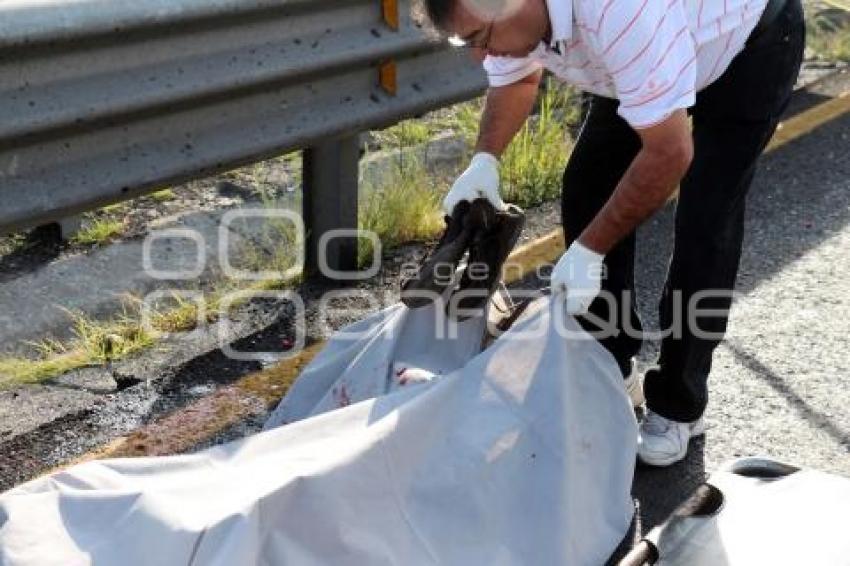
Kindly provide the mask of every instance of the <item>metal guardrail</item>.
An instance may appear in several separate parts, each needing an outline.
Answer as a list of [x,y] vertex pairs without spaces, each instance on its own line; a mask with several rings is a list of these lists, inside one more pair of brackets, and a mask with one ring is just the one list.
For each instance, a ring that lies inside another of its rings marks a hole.
[[60,3],[37,0],[10,0],[0,3],[0,224],[0,234],[51,221],[149,192],[159,187],[219,172],[296,149],[305,149],[305,221],[315,236],[329,227],[356,227],[356,205],[356,134],[480,94],[487,84],[481,68],[462,53],[433,42],[412,17],[407,1],[395,6],[392,0],[70,0]]

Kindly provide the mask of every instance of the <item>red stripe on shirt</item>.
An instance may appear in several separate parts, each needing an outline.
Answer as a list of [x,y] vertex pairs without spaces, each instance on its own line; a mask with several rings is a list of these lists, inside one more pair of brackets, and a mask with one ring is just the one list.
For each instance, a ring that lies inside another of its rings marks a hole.
[[[606,55],[611,48],[631,29],[647,4],[649,0],[644,0],[643,4],[640,7],[636,13],[617,37],[612,40],[607,47],[603,50],[602,55]],[[600,27],[601,25],[601,18],[600,20]],[[656,28],[656,34],[658,29]]]
[[608,0],[608,1],[603,8],[600,18],[596,26],[596,34],[600,30],[605,17],[614,0]]
[[639,52],[629,61],[623,66],[615,70],[611,71],[611,75],[615,75],[620,73],[629,67],[641,57],[652,44],[663,23],[664,23],[671,7],[680,0],[672,0],[667,6],[664,14],[658,23],[649,40]]
[[[657,70],[669,54],[675,44],[684,32],[688,30],[688,26],[683,26],[679,31],[668,46],[663,54],[650,70],[647,74],[650,75]],[[642,85],[639,85],[632,89],[621,91],[620,94],[628,94],[636,91],[640,89]]]
[[670,91],[677,85],[678,81],[691,64],[695,62],[696,58],[695,54],[681,69],[669,87],[644,100],[629,104],[622,105],[623,108],[629,108],[642,106],[662,96]]
[[711,71],[707,77],[711,77],[709,82],[713,82],[716,78],[715,73],[718,66],[725,56],[729,49],[731,42],[734,33],[729,33],[727,39],[726,45],[720,55],[716,60],[714,65]]

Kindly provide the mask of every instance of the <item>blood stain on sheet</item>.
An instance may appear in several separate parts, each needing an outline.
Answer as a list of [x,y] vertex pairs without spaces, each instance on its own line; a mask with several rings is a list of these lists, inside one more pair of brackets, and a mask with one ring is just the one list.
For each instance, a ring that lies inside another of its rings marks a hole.
[[339,407],[343,407],[347,406],[351,404],[351,400],[346,388],[345,384],[341,384],[338,388],[334,387],[332,391],[335,398]]

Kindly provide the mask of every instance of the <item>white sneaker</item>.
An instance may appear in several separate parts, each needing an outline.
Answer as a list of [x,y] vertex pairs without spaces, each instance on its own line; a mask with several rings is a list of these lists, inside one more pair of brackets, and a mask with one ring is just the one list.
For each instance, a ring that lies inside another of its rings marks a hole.
[[643,463],[654,466],[668,466],[683,459],[686,455],[690,438],[703,434],[705,429],[703,418],[691,423],[682,423],[670,420],[647,409],[646,415],[640,426],[639,431],[637,452],[639,458]]
[[643,392],[643,382],[642,377],[637,370],[637,365],[636,360],[632,357],[631,364],[631,371],[629,376],[624,381],[624,386],[634,408],[642,406],[644,404],[645,400]]

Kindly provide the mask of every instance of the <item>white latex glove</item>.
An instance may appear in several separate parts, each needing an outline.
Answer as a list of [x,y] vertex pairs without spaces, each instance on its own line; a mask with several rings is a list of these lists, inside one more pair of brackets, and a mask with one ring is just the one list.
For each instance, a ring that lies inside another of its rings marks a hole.
[[576,240],[570,246],[557,263],[552,271],[550,284],[553,296],[560,295],[565,297],[565,306],[567,314],[574,315],[584,314],[593,300],[600,292],[602,270],[604,255],[593,251],[584,246]]
[[489,153],[479,152],[474,155],[468,167],[456,180],[443,201],[443,209],[447,215],[451,215],[456,205],[463,201],[472,201],[478,198],[485,198],[498,210],[503,210],[507,207],[499,195],[499,174],[498,170],[499,162],[497,158]]

